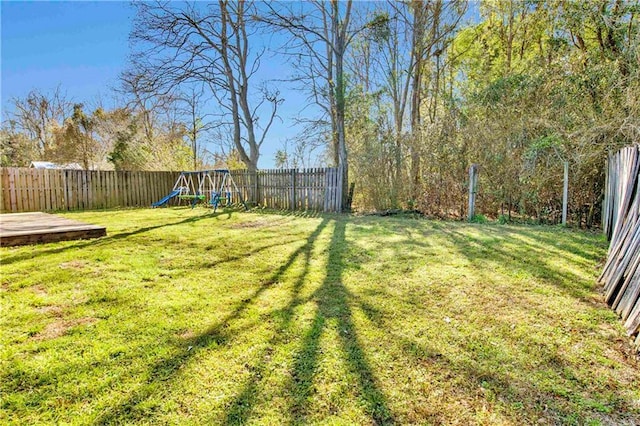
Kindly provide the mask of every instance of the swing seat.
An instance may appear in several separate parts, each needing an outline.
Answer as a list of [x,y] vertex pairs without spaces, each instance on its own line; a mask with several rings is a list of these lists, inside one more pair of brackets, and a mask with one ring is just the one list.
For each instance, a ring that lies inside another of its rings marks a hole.
[[205,199],[205,195],[201,194],[197,195],[186,194],[182,195],[179,195],[178,197],[179,199],[188,200],[203,200]]

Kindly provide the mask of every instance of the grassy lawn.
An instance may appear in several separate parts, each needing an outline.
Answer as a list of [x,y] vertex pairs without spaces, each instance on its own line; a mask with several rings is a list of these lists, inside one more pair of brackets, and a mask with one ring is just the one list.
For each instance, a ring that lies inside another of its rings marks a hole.
[[556,228],[439,222],[405,218],[326,216],[311,217],[257,213],[211,213],[203,209],[178,208],[75,213],[64,216],[107,226],[108,236],[100,239],[1,249],[2,347],[0,423],[279,424],[283,423],[366,424],[633,424],[640,423],[640,373],[615,314],[605,307],[595,283],[607,242],[599,235]]

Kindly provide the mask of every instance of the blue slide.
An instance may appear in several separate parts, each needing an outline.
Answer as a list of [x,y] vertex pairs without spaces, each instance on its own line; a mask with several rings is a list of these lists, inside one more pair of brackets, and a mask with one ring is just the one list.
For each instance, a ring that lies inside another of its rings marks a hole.
[[152,207],[159,207],[165,205],[172,198],[180,194],[180,190],[173,190],[171,193],[164,197],[160,200],[152,204]]

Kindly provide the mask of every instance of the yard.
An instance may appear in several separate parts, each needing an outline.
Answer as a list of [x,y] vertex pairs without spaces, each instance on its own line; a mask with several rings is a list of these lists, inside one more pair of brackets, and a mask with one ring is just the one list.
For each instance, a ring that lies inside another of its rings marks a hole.
[[108,236],[100,239],[1,249],[2,351],[0,422],[17,424],[68,423],[241,424],[320,423],[331,424],[640,424],[640,371],[615,314],[604,305],[595,282],[608,244],[599,234],[565,230],[561,228],[428,221],[424,219],[210,212],[203,209],[171,208],[69,213],[65,217],[107,226]]

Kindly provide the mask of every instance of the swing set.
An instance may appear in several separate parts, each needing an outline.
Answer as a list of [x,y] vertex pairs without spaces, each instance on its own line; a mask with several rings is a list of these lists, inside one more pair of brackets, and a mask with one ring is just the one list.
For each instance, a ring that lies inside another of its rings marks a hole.
[[205,202],[214,208],[214,212],[217,210],[218,206],[223,207],[232,206],[234,193],[246,210],[248,209],[245,201],[241,193],[233,179],[228,169],[211,169],[213,170],[195,171],[185,171],[181,172],[173,187],[172,191],[160,200],[152,204],[152,207],[156,207],[167,206],[169,201],[174,198],[189,202],[193,208],[200,202]]

